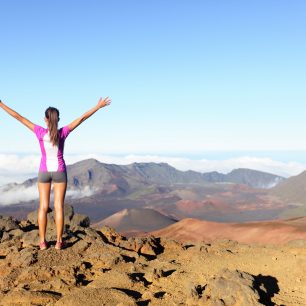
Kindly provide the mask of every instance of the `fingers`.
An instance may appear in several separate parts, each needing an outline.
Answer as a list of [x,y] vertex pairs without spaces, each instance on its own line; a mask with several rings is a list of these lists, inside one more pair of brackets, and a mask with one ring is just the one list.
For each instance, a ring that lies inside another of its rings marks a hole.
[[100,97],[99,102],[99,104],[101,107],[109,105],[111,102],[111,100],[108,96],[103,99],[102,97]]
[[108,97],[107,97],[104,99],[105,105],[109,105],[111,103],[111,99]]

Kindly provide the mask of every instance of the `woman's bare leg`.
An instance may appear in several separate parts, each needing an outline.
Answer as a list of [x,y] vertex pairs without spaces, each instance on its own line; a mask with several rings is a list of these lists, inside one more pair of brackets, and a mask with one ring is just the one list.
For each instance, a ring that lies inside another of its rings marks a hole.
[[49,206],[50,199],[50,195],[51,183],[42,183],[38,182],[38,188],[39,192],[40,204],[38,212],[38,220],[39,230],[40,242],[41,242],[45,241],[47,222],[47,214]]
[[53,186],[54,194],[54,198],[55,218],[57,234],[57,240],[58,242],[62,242],[62,237],[64,226],[64,202],[67,185],[67,183],[54,183]]

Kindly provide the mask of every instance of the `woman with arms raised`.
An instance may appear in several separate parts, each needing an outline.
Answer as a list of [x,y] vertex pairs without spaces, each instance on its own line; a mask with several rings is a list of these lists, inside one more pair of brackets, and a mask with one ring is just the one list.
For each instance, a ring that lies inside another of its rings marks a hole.
[[40,241],[39,245],[41,250],[47,249],[48,244],[45,238],[46,234],[47,220],[47,214],[50,200],[51,182],[53,182],[54,198],[55,218],[57,234],[57,241],[55,245],[55,249],[61,249],[66,245],[62,239],[64,224],[64,202],[67,185],[67,176],[66,165],[64,159],[64,144],[67,137],[75,128],[101,108],[110,104],[111,100],[107,97],[104,99],[100,98],[97,105],[69,124],[59,129],[58,128],[58,123],[60,119],[58,109],[53,107],[48,107],[45,112],[45,118],[46,128],[40,126],[33,123],[6,105],[0,99],[0,107],[10,115],[19,121],[34,132],[39,142],[42,155],[38,175],[38,186],[40,202],[38,213],[38,220]]

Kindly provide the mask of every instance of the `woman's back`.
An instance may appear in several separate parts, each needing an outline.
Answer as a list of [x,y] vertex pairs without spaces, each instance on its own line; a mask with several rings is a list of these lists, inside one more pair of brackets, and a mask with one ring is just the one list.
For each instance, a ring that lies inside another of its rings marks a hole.
[[40,144],[41,154],[42,154],[41,159],[39,171],[41,172],[54,171],[65,171],[66,167],[65,162],[63,157],[64,153],[64,144],[66,139],[70,132],[70,131],[67,125],[58,130],[59,137],[58,141],[58,145],[53,145],[50,138],[49,130],[38,125],[34,125],[34,132]]

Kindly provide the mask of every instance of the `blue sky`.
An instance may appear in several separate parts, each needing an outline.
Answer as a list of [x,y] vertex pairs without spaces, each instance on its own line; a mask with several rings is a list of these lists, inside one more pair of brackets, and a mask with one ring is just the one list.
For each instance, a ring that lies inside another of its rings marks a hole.
[[[60,108],[62,124],[67,124],[96,104],[100,96],[110,96],[113,104],[101,110],[72,133],[67,140],[65,150],[67,154],[142,154],[149,153],[187,156],[204,154],[209,151],[259,151],[306,150],[305,132],[306,94],[306,1],[287,1],[280,0],[268,1],[202,1],[135,1],[13,1],[0,1],[1,72],[0,77],[0,98],[8,105],[35,123],[43,125],[44,110],[50,105]],[[39,153],[39,146],[33,134],[0,110],[0,153],[18,154],[25,153]]]

